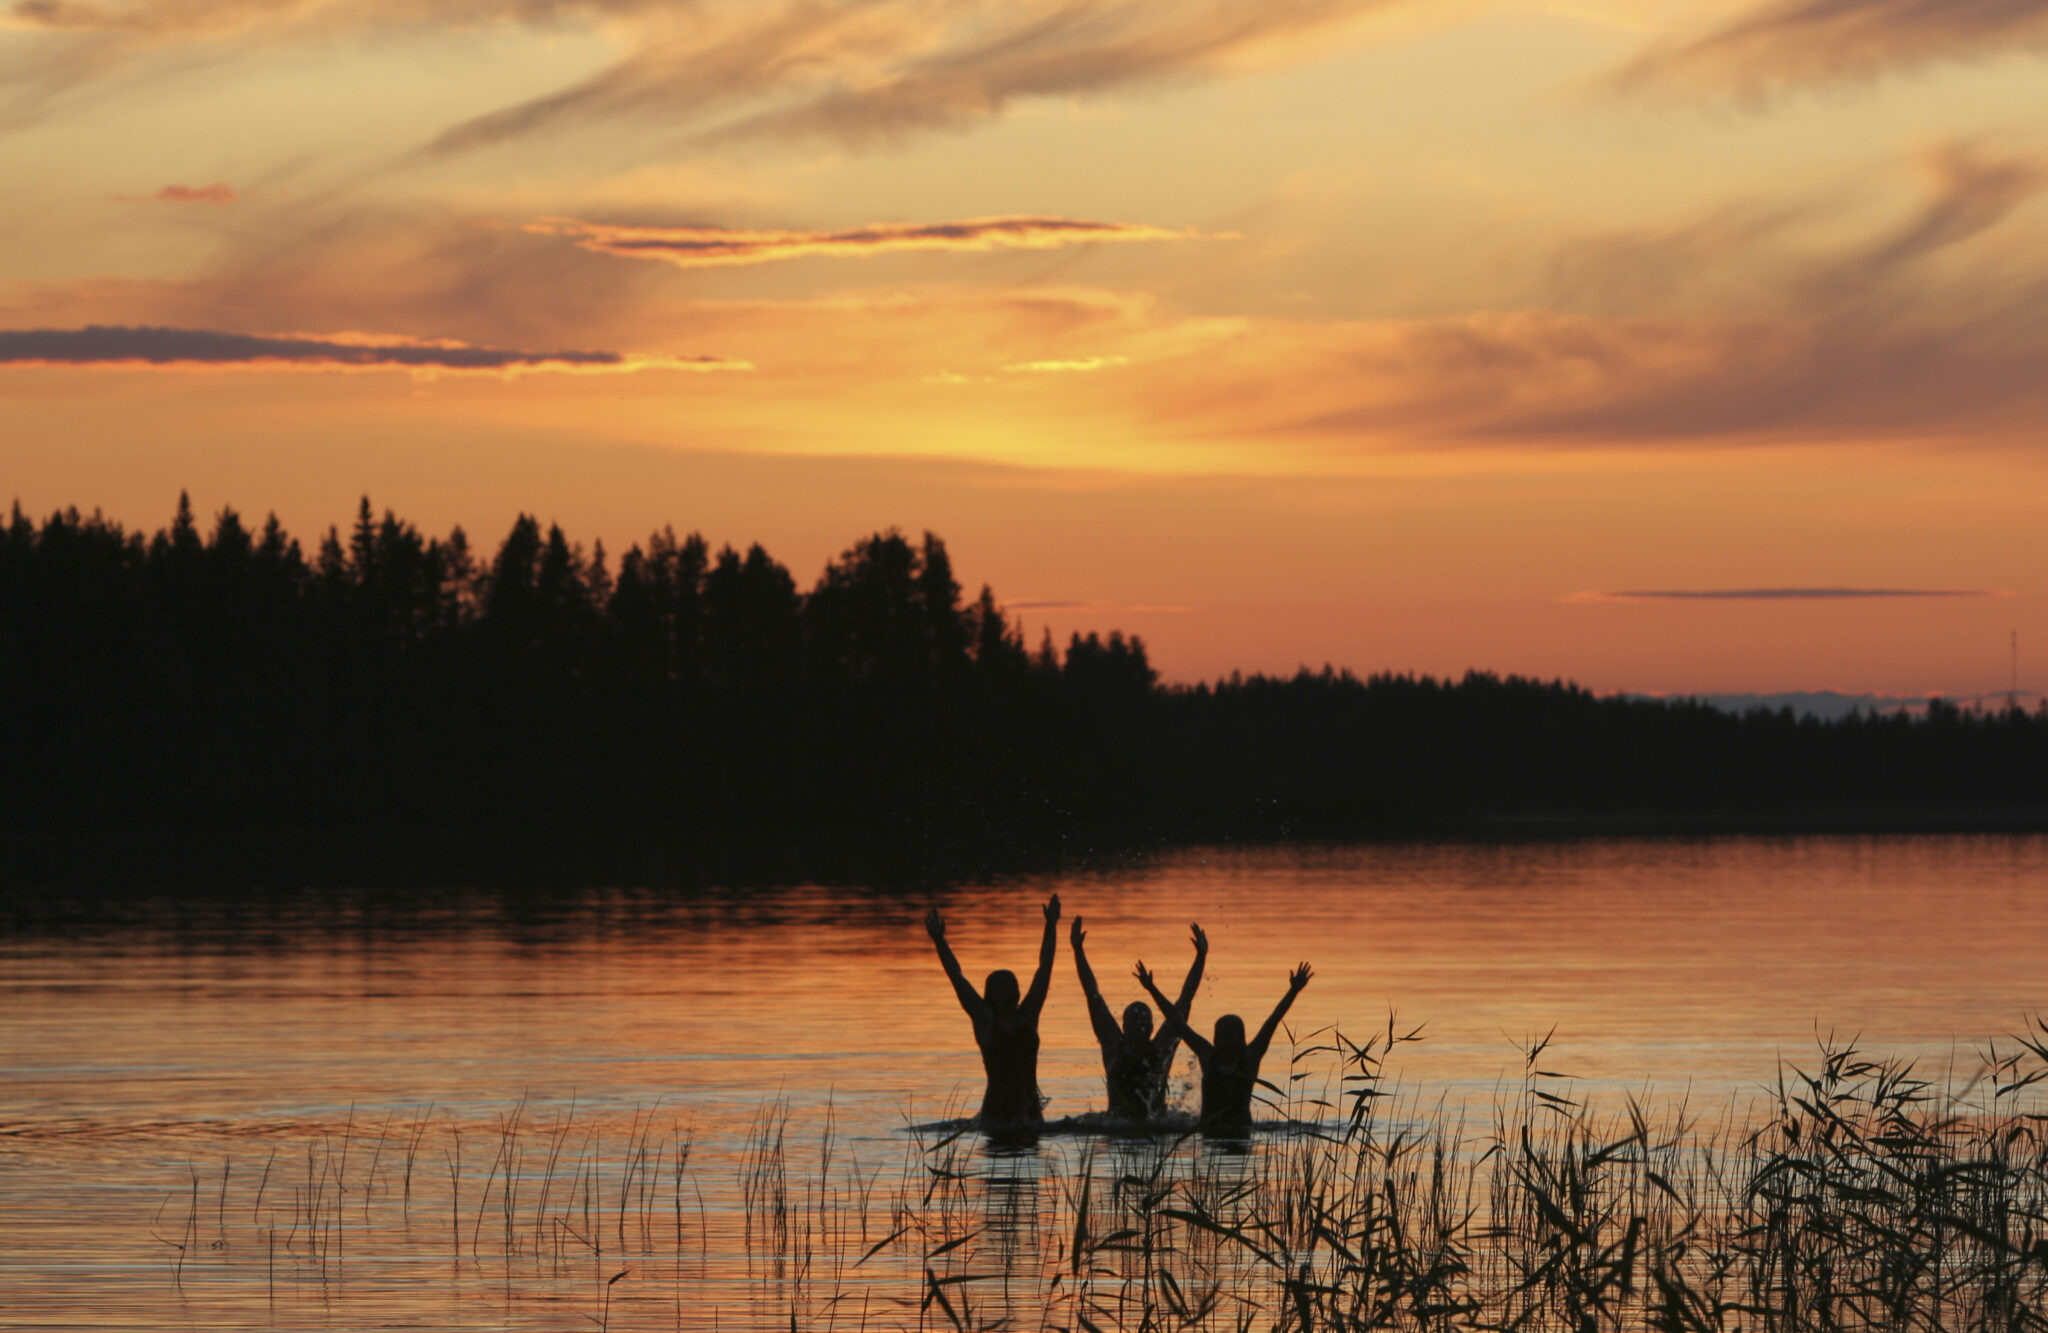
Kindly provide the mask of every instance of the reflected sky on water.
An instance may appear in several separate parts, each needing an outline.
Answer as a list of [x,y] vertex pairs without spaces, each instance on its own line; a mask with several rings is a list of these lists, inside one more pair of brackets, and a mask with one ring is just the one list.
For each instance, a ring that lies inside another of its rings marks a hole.
[[[1660,841],[1185,852],[1131,869],[903,894],[813,887],[729,893],[591,892],[570,901],[520,904],[483,893],[136,910],[121,921],[0,936],[0,1230],[12,1303],[38,1323],[84,1327],[192,1307],[194,1326],[280,1326],[274,1263],[259,1294],[249,1248],[293,1216],[272,1188],[318,1193],[326,1154],[349,1150],[339,1243],[358,1240],[354,1282],[389,1287],[375,1302],[316,1283],[322,1328],[398,1313],[453,1327],[580,1323],[604,1254],[585,1245],[583,1270],[515,1285],[444,1244],[456,1129],[477,1191],[514,1115],[522,1181],[565,1123],[595,1190],[631,1191],[632,1145],[640,1144],[639,1213],[695,1237],[610,1290],[648,1327],[714,1291],[742,1310],[746,1146],[767,1104],[780,1099],[789,1122],[784,1189],[856,1169],[893,1181],[917,1152],[904,1127],[970,1111],[980,1092],[975,1048],[920,923],[935,901],[970,979],[1004,966],[1029,977],[1048,891],[1087,922],[1089,953],[1113,1011],[1137,996],[1135,958],[1176,979],[1189,960],[1188,922],[1201,921],[1213,947],[1193,1020],[1202,1032],[1226,1010],[1260,1021],[1304,957],[1316,976],[1291,1013],[1295,1033],[1423,1028],[1394,1066],[1408,1097],[1482,1100],[1521,1075],[1523,1043],[1556,1030],[1543,1061],[1596,1100],[1644,1090],[1708,1105],[1743,1100],[1828,1030],[1968,1075],[1976,1046],[2048,1008],[2048,839],[1999,837]],[[992,1249],[1033,1268],[1048,1192],[1070,1187],[1082,1141],[1060,1138],[1029,1154],[970,1154],[983,1186],[970,1212]],[[1100,1070],[1063,926],[1040,1060],[1049,1116],[1101,1108]],[[195,1173],[241,1276],[177,1293],[166,1272],[192,1216]],[[530,1275],[572,1241],[544,1227],[499,1245],[499,1261]],[[409,1125],[427,1115],[409,1162],[426,1221],[393,1210]],[[307,1224],[296,1237],[290,1309],[305,1315]],[[656,1145],[669,1172],[687,1142],[688,1176],[650,1186]],[[83,1283],[110,1303],[104,1320],[79,1301]],[[658,1269],[667,1306],[647,1306]]]

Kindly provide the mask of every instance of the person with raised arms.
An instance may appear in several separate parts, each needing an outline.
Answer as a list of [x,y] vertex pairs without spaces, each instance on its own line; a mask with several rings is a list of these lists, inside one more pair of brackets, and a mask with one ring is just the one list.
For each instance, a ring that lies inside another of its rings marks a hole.
[[970,1018],[986,1075],[986,1087],[977,1122],[984,1131],[1036,1126],[1044,1120],[1036,1075],[1039,1047],[1038,1020],[1047,996],[1056,949],[1060,902],[1056,893],[1043,906],[1045,923],[1038,968],[1028,991],[1020,999],[1017,975],[1005,968],[990,972],[979,995],[968,982],[945,937],[945,922],[936,907],[928,911],[924,922],[960,1004]]
[[1169,1030],[1177,1029],[1199,1061],[1202,1073],[1202,1103],[1200,1126],[1206,1133],[1248,1137],[1252,1126],[1251,1104],[1261,1062],[1286,1012],[1312,975],[1308,962],[1303,962],[1290,974],[1288,990],[1252,1041],[1246,1042],[1243,1018],[1225,1013],[1215,1021],[1213,1043],[1194,1032],[1159,991],[1149,970],[1139,961],[1134,976],[1161,1007]]
[[[1070,942],[1104,1067],[1109,1112],[1115,1118],[1135,1124],[1149,1124],[1165,1110],[1166,1088],[1181,1035],[1171,1024],[1161,1024],[1155,1033],[1152,1011],[1143,1001],[1134,1001],[1124,1008],[1120,1027],[1104,1000],[1085,953],[1083,919],[1077,916],[1070,928]],[[1209,944],[1199,923],[1190,925],[1195,956],[1173,1008],[1184,1025],[1203,974]]]

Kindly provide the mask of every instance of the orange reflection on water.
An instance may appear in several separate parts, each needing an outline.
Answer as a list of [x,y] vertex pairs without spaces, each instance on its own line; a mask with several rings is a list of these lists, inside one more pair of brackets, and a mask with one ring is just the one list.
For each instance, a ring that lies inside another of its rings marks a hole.
[[[61,1328],[184,1320],[200,1327],[353,1326],[393,1317],[452,1327],[556,1327],[600,1316],[609,1290],[617,1327],[699,1327],[682,1315],[716,1305],[734,1328],[788,1307],[793,1273],[765,1271],[750,1227],[761,1116],[778,1098],[790,1116],[780,1188],[800,1194],[826,1180],[880,1180],[864,1215],[833,1213],[853,1256],[886,1233],[888,1188],[925,1179],[907,1125],[961,1113],[979,1099],[979,1060],[921,926],[926,896],[817,887],[744,893],[597,893],[551,908],[462,894],[401,907],[354,899],[275,910],[216,904],[82,934],[18,932],[1,942],[0,1253],[7,1257],[9,1318]],[[1232,1010],[1257,1023],[1305,956],[1317,973],[1291,1015],[1295,1032],[1423,1027],[1396,1065],[1411,1104],[1477,1098],[1521,1077],[1523,1041],[1556,1029],[1544,1066],[1578,1076],[1578,1094],[1617,1105],[1623,1090],[1737,1103],[1810,1052],[1817,1027],[1970,1074],[1972,1046],[2047,1008],[2048,841],[2034,838],[1662,841],[1184,853],[1129,869],[951,889],[936,897],[970,978],[1002,965],[1029,977],[1048,892],[1087,920],[1089,953],[1113,1010],[1139,994],[1128,968],[1137,957],[1177,982],[1195,919],[1213,942],[1195,1025]],[[1054,1117],[1102,1107],[1101,1075],[1063,928],[1042,1030],[1041,1084]],[[1008,1167],[977,1155],[974,1178],[1023,1182],[996,1194],[1027,1214],[1068,1187],[1087,1141],[1062,1137]],[[900,1281],[884,1254],[861,1280]],[[611,1242],[583,1235],[604,1218]]]

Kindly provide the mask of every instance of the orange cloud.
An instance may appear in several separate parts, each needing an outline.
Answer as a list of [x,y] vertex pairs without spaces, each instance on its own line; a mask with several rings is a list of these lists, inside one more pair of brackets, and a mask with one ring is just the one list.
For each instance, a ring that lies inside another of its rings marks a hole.
[[240,197],[237,191],[225,183],[216,183],[203,186],[190,186],[182,184],[169,184],[150,195],[136,195],[118,194],[110,196],[115,202],[130,203],[206,204],[217,206],[225,206],[235,203]]
[[156,201],[170,203],[203,203],[222,207],[235,202],[238,196],[236,191],[224,183],[217,183],[196,187],[179,184],[169,184],[157,191],[154,197]]
[[[646,226],[598,223],[562,218],[543,219],[524,226],[527,232],[573,238],[581,248],[614,256],[662,261],[681,267],[752,265],[814,255],[857,257],[908,251],[982,252],[1003,249],[1045,250],[1080,244],[1188,239],[1203,235],[1191,229],[1178,231],[1141,224],[1102,222],[1042,216],[1008,216],[943,223],[879,223],[838,231],[774,230]],[[1210,239],[1235,239],[1235,233],[1217,233]]]
[[1092,356],[1088,357],[1038,360],[1011,364],[1002,367],[1006,372],[1028,374],[1086,373],[1128,364],[1128,358],[1123,356]]
[[79,329],[37,329],[0,331],[0,365],[40,367],[134,367],[199,369],[306,369],[351,370],[399,368],[426,375],[453,373],[509,375],[531,372],[617,373],[653,369],[712,371],[752,369],[747,363],[712,357],[677,358],[602,351],[537,352],[472,345],[452,340],[423,340],[394,335],[347,333],[331,335],[247,335],[214,330],[95,325]]

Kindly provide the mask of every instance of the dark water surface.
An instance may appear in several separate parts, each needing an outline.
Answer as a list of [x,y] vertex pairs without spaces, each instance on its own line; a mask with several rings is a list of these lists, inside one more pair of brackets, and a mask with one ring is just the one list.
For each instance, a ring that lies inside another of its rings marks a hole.
[[[930,1189],[931,1145],[903,1128],[972,1109],[980,1076],[970,1037],[919,923],[929,899],[842,888],[677,895],[598,891],[554,907],[517,909],[488,894],[442,896],[402,910],[343,897],[284,908],[204,908],[61,932],[21,928],[0,939],[0,1327],[786,1328],[797,1309],[808,1327],[944,1326],[943,1310],[890,1304],[919,1278],[891,1249],[852,1267],[906,1217],[902,1195]],[[1087,919],[1089,953],[1113,1009],[1139,996],[1130,963],[1142,956],[1171,990],[1188,962],[1187,922],[1199,919],[1213,943],[1197,1026],[1228,1010],[1260,1022],[1301,958],[1317,971],[1291,1015],[1295,1033],[1423,1028],[1396,1066],[1409,1103],[1483,1102],[1522,1075],[1524,1042],[1556,1029],[1543,1061],[1596,1101],[1635,1095],[1716,1106],[1742,1102],[1828,1031],[1968,1077],[1980,1044],[2048,1010],[2048,838],[1945,837],[1668,841],[1187,852],[1129,871],[958,888],[937,897],[970,978],[1004,965],[1029,978],[1046,893]],[[972,1135],[938,1151],[979,1182],[972,1229],[1028,1246],[1031,1218],[1096,1145],[1083,1135],[991,1157]],[[1101,1108],[1100,1072],[1063,927],[1040,1068],[1050,1116]]]

